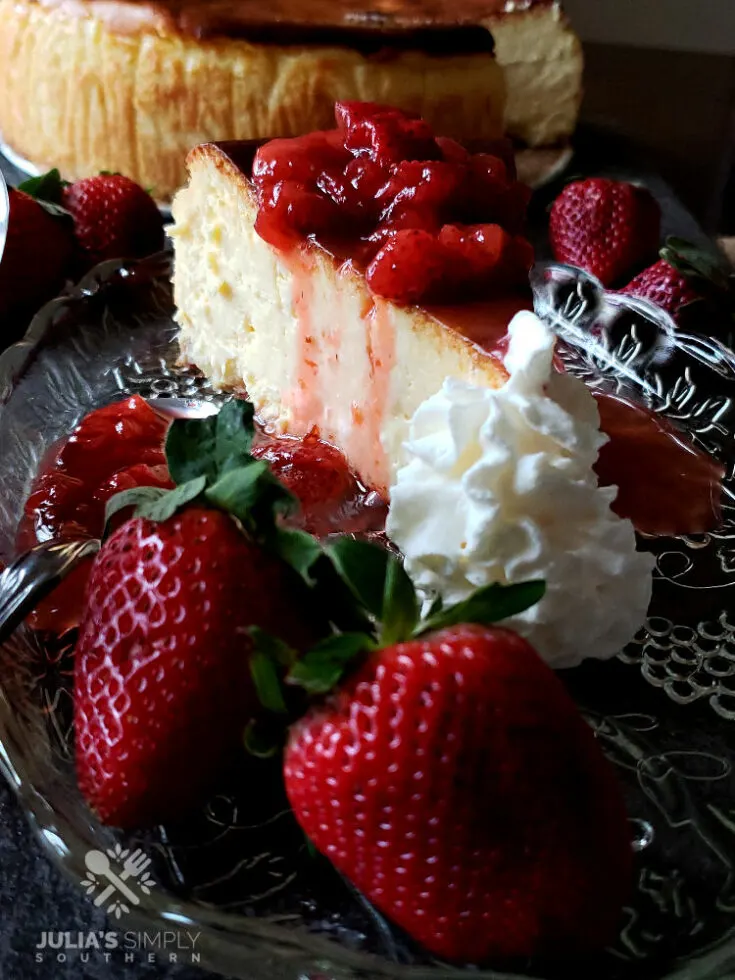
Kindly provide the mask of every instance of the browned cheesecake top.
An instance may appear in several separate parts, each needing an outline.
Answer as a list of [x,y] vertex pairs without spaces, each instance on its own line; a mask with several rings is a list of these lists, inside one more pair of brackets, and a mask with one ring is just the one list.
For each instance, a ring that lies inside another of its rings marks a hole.
[[220,36],[242,38],[258,43],[288,45],[339,45],[369,52],[389,48],[412,49],[436,53],[482,52],[493,50],[492,38],[484,22],[497,16],[554,4],[556,0],[233,0],[83,0],[39,0],[44,6],[86,7],[89,12],[132,29],[146,27],[177,32],[202,39]]

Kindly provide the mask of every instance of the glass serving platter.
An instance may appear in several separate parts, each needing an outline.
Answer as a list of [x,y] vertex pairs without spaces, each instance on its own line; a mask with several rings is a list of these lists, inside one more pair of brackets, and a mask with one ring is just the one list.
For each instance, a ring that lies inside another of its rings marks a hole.
[[[76,789],[71,748],[71,642],[46,641],[23,626],[0,651],[0,764],[47,853],[77,884],[86,878],[85,854],[92,849],[141,848],[151,859],[151,886],[136,907],[113,909],[127,929],[196,929],[203,965],[244,980],[295,980],[306,977],[446,980],[466,975],[482,980],[531,977],[547,980],[710,980],[735,976],[735,472],[735,354],[716,340],[676,332],[671,321],[646,304],[605,294],[597,281],[561,266],[538,266],[533,277],[537,312],[555,326],[564,365],[595,389],[618,392],[671,418],[726,466],[724,521],[716,532],[695,537],[642,540],[656,556],[654,598],[648,622],[615,661],[590,662],[562,676],[616,767],[627,797],[636,862],[636,888],[615,945],[591,961],[503,964],[494,969],[463,968],[436,962],[380,916],[328,863],[312,854],[288,810],[275,766],[244,764],[204,809],[180,824],[137,835],[123,835],[97,824]],[[135,264],[104,263],[67,296],[53,301],[35,318],[25,339],[0,357],[0,561],[12,557],[15,532],[30,481],[47,446],[67,434],[84,413],[129,394],[221,399],[196,373],[178,367],[169,278],[170,258],[165,254]]]

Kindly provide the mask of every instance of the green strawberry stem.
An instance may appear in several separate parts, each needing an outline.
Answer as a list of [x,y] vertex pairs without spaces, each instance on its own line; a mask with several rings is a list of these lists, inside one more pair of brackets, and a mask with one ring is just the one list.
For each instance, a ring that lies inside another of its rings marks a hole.
[[254,411],[251,403],[243,400],[233,400],[226,403],[217,415],[201,419],[175,419],[169,428],[165,447],[166,463],[175,486],[172,490],[137,486],[113,496],[106,506],[106,524],[118,510],[133,506],[135,516],[158,522],[167,520],[183,507],[191,503],[218,508],[234,516],[254,538],[277,537],[280,517],[298,508],[298,501],[275,477],[266,463],[255,459],[250,453],[254,436]]
[[285,677],[286,683],[301,687],[310,695],[323,695],[331,690],[371,652],[455,625],[470,624],[490,625],[520,613],[538,602],[545,592],[545,582],[534,581],[508,586],[492,584],[478,590],[464,601],[445,607],[436,599],[425,617],[421,617],[419,596],[400,558],[380,546],[344,536],[326,547],[325,552],[351,591],[355,602],[362,608],[372,624],[369,630],[362,632],[337,633],[323,640],[295,662]]
[[39,176],[29,178],[19,184],[17,189],[36,199],[41,206],[51,214],[57,217],[71,218],[69,211],[62,206],[62,197],[64,189],[69,183],[61,179],[59,170],[55,168]]
[[731,292],[733,277],[720,260],[710,252],[705,250],[682,238],[670,236],[660,252],[660,257],[686,278],[695,282],[700,288],[704,286],[722,293]]
[[218,508],[234,516],[247,536],[277,555],[295,571],[326,611],[334,631],[300,658],[278,638],[254,627],[250,632],[254,647],[250,663],[254,686],[270,720],[251,724],[244,738],[253,754],[267,755],[276,750],[286,723],[305,711],[310,698],[322,697],[335,687],[373,651],[458,624],[489,625],[521,613],[542,598],[546,583],[535,581],[506,586],[494,584],[481,588],[464,601],[445,607],[438,597],[422,618],[420,599],[401,559],[383,547],[344,536],[324,546],[309,533],[282,527],[282,518],[297,509],[297,499],[279,482],[265,462],[256,459],[250,454],[255,434],[253,404],[238,399],[227,402],[217,415],[202,419],[172,421],[166,441],[166,459],[175,489],[135,487],[115,495],[107,504],[106,522],[123,508],[134,507],[134,516],[160,522],[170,519],[179,509],[191,505]]

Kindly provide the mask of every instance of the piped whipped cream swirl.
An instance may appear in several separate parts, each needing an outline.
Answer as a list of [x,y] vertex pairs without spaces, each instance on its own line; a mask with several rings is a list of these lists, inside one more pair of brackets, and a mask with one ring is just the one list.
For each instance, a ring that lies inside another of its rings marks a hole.
[[509,326],[510,342],[505,364],[510,376],[505,386],[493,391],[450,378],[415,411],[405,449],[408,461],[399,469],[391,491],[387,532],[404,554],[409,575],[425,594],[439,594],[448,602],[460,601],[476,588],[492,583],[515,583],[538,578],[546,580],[547,593],[535,607],[504,623],[526,637],[549,664],[557,668],[574,666],[587,657],[606,659],[620,652],[644,621],[651,597],[653,557],[637,551],[633,525],[610,510],[617,492],[615,487],[600,488],[593,467],[607,438],[601,431],[597,404],[583,382],[553,369],[554,335],[535,315],[521,311]]

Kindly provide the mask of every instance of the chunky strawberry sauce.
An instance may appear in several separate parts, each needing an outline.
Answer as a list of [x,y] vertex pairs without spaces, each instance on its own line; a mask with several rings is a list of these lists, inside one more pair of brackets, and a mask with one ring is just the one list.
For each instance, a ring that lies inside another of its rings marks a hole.
[[[42,541],[100,537],[104,531],[105,504],[116,493],[137,486],[173,487],[165,461],[164,443],[169,424],[142,399],[136,396],[95,411],[86,416],[68,439],[50,449],[28,497],[18,535],[18,550],[25,550]],[[267,461],[278,477],[298,498],[301,507],[289,522],[321,537],[337,531],[359,533],[379,532],[384,528],[386,507],[379,495],[366,489],[351,471],[343,455],[311,434],[303,440],[274,438],[259,429],[252,454]],[[32,627],[61,633],[78,625],[90,560],[75,571],[32,615]],[[125,510],[113,518],[114,524],[122,524],[127,516]]]
[[276,139],[257,150],[252,175],[258,194],[257,232],[271,244],[286,252],[308,239],[316,240],[362,267],[373,294],[400,303],[451,302],[492,298],[527,285],[527,274],[533,262],[533,249],[522,233],[531,191],[515,179],[512,150],[501,142],[493,153],[472,154],[451,139],[435,136],[426,122],[394,108],[368,103],[337,103],[337,128],[292,139]]

